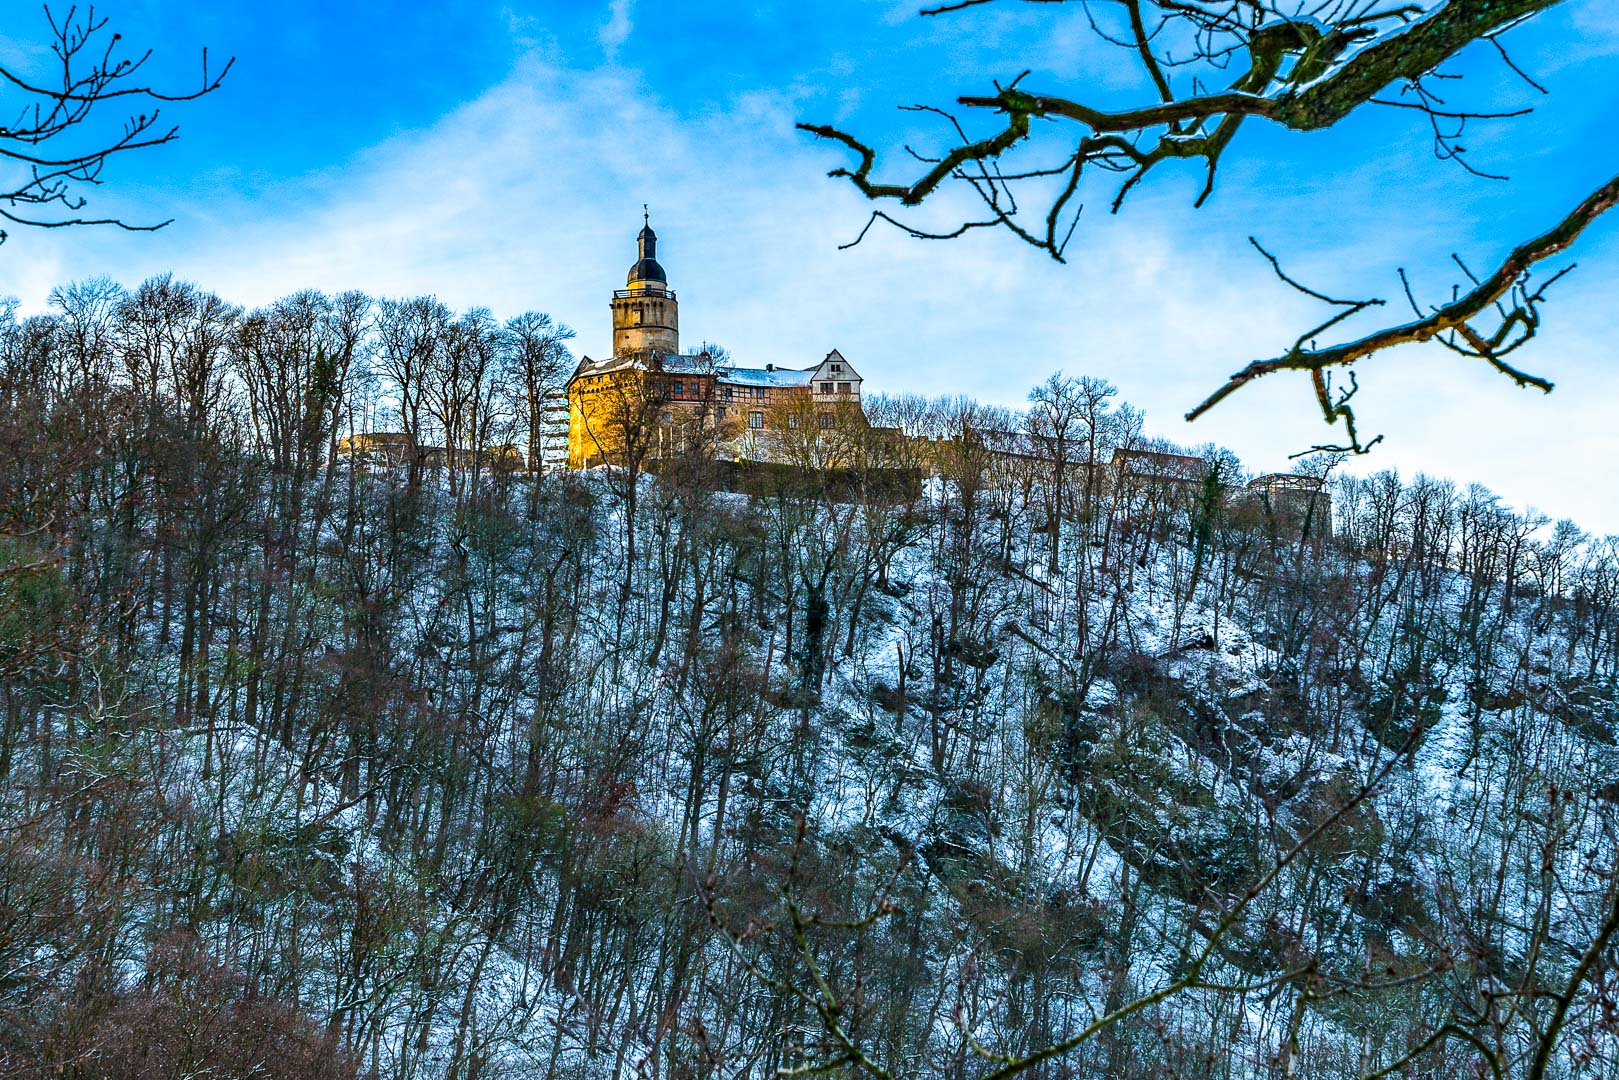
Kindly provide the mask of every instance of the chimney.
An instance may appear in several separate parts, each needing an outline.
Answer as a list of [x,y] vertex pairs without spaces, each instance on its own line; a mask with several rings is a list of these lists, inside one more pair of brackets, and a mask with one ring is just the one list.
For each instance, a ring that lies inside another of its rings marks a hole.
[[774,372],[775,368],[773,363],[767,363],[766,368],[766,372]]

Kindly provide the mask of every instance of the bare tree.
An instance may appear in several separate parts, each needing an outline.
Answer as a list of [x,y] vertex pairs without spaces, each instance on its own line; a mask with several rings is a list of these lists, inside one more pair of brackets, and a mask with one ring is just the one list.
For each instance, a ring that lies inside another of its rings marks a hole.
[[623,499],[625,558],[620,600],[626,604],[632,594],[637,551],[637,526],[641,477],[670,433],[663,420],[670,389],[661,371],[638,369],[623,378],[608,380],[601,386],[587,386],[585,403],[579,409],[591,458],[605,465],[615,492]]
[[1050,466],[1047,486],[1048,573],[1057,573],[1063,520],[1068,511],[1067,499],[1068,477],[1083,421],[1083,401],[1079,381],[1057,372],[1029,393],[1031,408],[1025,418],[1026,432],[1035,451]]
[[451,494],[460,498],[469,486],[475,487],[487,451],[493,449],[499,415],[496,380],[500,346],[500,328],[487,309],[476,308],[450,323],[428,369],[426,407],[444,441],[444,464]]
[[519,410],[527,429],[527,459],[531,468],[538,468],[542,456],[547,398],[564,387],[571,359],[566,343],[574,337],[574,331],[545,313],[527,312],[507,321],[504,328],[502,362],[505,383],[512,394],[520,395]]
[[405,300],[385,300],[381,302],[377,321],[378,367],[388,381],[410,459],[410,475],[413,488],[420,483],[425,456],[425,426],[429,417],[430,373],[449,333],[452,316],[448,308],[434,297],[426,296]]

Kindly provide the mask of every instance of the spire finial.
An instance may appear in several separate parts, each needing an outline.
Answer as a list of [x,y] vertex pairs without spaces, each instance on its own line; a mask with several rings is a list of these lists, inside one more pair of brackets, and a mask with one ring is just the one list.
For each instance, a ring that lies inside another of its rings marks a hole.
[[649,213],[648,204],[643,203],[643,207],[644,225],[649,226]]

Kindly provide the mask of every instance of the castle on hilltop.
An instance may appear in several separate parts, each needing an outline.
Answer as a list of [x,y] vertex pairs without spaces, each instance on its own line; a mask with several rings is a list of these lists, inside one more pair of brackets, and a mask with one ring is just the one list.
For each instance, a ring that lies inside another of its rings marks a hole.
[[[636,452],[654,456],[696,451],[738,460],[776,461],[790,455],[786,445],[817,430],[865,422],[861,404],[861,376],[835,348],[816,364],[802,368],[734,366],[704,351],[680,353],[678,300],[657,257],[657,237],[647,221],[637,237],[638,255],[623,287],[612,294],[613,355],[603,360],[582,358],[566,385],[566,466],[578,469]],[[547,453],[548,463],[563,464],[558,430]]]
[[862,403],[862,376],[836,348],[806,367],[739,367],[705,348],[681,352],[678,299],[657,256],[657,237],[647,220],[637,237],[637,255],[623,287],[612,294],[612,354],[603,360],[582,356],[563,386],[547,392],[539,412],[540,430],[526,453],[516,445],[426,446],[402,432],[358,433],[339,441],[335,450],[346,457],[389,466],[548,472],[587,469],[604,463],[660,473],[676,462],[717,462],[716,476],[732,491],[786,490],[781,485],[812,477],[820,492],[860,489],[868,496],[915,498],[929,469],[939,476],[938,450],[966,442],[1002,466],[994,483],[1028,483],[1055,463],[1084,490],[1147,495],[1189,508],[1223,489],[1230,504],[1254,506],[1291,528],[1331,535],[1333,500],[1324,476],[1269,473],[1247,481],[1239,488],[1205,456],[1132,441],[1114,448],[1109,461],[1091,460],[1091,447],[1082,439],[1057,440],[1019,422],[1004,430],[965,427],[951,435],[871,425]]

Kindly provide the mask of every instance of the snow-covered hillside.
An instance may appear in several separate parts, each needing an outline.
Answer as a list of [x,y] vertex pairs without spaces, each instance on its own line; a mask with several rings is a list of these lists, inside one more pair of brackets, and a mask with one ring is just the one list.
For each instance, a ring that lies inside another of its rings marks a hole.
[[[867,473],[728,494],[700,461],[633,478],[614,468],[564,475],[334,462],[318,386],[284,393],[253,383],[245,413],[218,413],[221,395],[156,407],[125,381],[81,385],[37,358],[24,325],[6,352],[1,595],[0,1060],[8,1076],[748,1077],[798,1069],[880,1076],[1615,1076],[1619,695],[1619,552],[1612,543],[1507,512],[1485,492],[1387,476],[1329,483],[1334,528],[1252,496],[1235,461],[1211,451],[1201,478],[1156,477],[1103,464],[1139,439],[1127,410],[1106,411],[1080,458],[997,446],[1007,420],[965,402],[885,402],[887,467],[925,471],[919,490]],[[859,461],[865,431],[829,431]],[[314,426],[270,422],[281,407]]]

